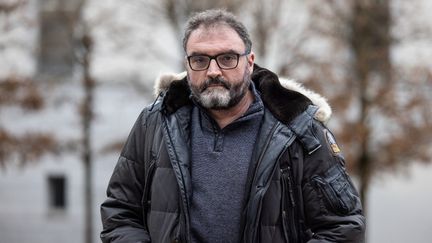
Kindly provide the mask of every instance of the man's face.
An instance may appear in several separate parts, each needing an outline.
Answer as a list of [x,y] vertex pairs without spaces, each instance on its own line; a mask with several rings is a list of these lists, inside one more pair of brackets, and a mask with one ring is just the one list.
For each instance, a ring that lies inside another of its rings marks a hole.
[[[188,81],[193,95],[197,101],[204,107],[208,109],[227,109],[236,105],[244,97],[248,90],[250,82],[250,75],[253,71],[254,53],[248,55],[238,56],[238,64],[236,68],[226,70],[219,67],[215,59],[210,60],[208,69],[197,71],[192,70],[187,60],[185,61],[188,75]],[[241,54],[245,54],[245,46],[239,35],[231,28],[226,25],[221,24],[209,27],[200,27],[192,32],[187,43],[186,48],[187,56],[201,55],[216,56],[224,53]]]

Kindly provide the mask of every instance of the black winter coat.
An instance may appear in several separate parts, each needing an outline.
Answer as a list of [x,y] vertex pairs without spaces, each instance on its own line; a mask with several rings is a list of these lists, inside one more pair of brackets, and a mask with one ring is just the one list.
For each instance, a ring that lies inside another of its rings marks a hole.
[[[255,66],[252,79],[261,95],[266,108],[263,120],[255,146],[248,178],[247,197],[242,216],[242,242],[364,242],[365,220],[358,194],[345,170],[343,158],[329,130],[319,121],[314,118],[318,108],[306,97],[299,93],[282,87],[276,75],[265,69]],[[186,79],[172,81],[168,88],[155,104],[144,109],[135,124],[121,154],[108,186],[106,200],[101,206],[103,229],[101,236],[103,242],[137,243],[142,242],[190,242],[189,207],[191,191],[190,164],[190,114],[192,103],[189,99],[190,93]]]

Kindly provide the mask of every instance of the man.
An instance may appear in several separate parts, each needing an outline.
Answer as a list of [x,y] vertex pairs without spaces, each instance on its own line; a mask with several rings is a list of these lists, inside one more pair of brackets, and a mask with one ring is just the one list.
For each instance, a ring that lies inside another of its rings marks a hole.
[[101,236],[103,242],[329,242],[363,242],[365,222],[358,194],[344,169],[344,160],[332,134],[323,124],[331,111],[323,98],[287,80],[280,81],[275,74],[254,64],[254,54],[251,50],[251,43],[247,30],[232,14],[222,10],[209,10],[195,15],[188,21],[183,42],[186,54],[185,61],[187,75],[167,76],[160,79],[157,85],[158,97],[154,104],[144,109],[137,120],[125,145],[108,186],[106,201],[101,206],[103,229]]

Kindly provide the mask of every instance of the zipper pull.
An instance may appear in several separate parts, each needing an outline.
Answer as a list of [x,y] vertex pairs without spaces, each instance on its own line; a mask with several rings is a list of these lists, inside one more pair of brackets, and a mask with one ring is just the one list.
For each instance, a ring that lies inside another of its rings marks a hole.
[[288,188],[289,198],[289,202],[290,200],[291,207],[296,207],[296,206],[294,198],[293,184],[291,178],[291,169],[289,165],[287,168],[281,169],[282,177],[286,182],[285,183]]

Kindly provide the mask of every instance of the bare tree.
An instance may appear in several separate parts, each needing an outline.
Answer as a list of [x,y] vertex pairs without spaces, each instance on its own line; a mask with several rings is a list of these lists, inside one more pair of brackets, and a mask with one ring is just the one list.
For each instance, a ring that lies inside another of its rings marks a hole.
[[357,165],[357,169],[360,179],[360,195],[365,205],[366,201],[366,193],[369,187],[372,165],[375,159],[380,154],[374,154],[372,143],[373,124],[369,115],[372,114],[374,108],[381,110],[380,104],[386,103],[383,97],[393,98],[388,94],[392,89],[392,79],[390,55],[390,23],[391,25],[389,1],[375,1],[370,4],[365,4],[365,2],[355,2],[352,7],[353,8],[352,17],[348,23],[352,34],[348,40],[349,46],[353,51],[353,68],[352,83],[356,89],[354,94],[357,98],[357,102],[360,112],[358,117],[355,122],[349,124],[357,128],[357,133],[347,137],[351,144],[356,144],[359,146],[354,161]]
[[252,34],[255,40],[254,44],[256,44],[254,49],[256,54],[264,59],[268,56],[268,49],[270,46],[271,40],[278,31],[281,23],[281,19],[282,7],[283,5],[281,0],[272,0],[270,1],[255,1],[253,5],[252,4],[253,10],[251,16],[253,21],[252,26]]
[[168,20],[173,29],[176,34],[176,36],[181,37],[184,24],[189,16],[190,15],[195,12],[202,11],[208,9],[219,8],[223,8],[233,12],[238,12],[239,9],[245,1],[243,0],[236,0],[232,1],[226,0],[205,0],[201,1],[185,0],[178,1],[172,0],[162,0],[162,6],[163,12],[165,16]]
[[[58,148],[56,140],[53,134],[44,132],[28,132],[23,135],[18,135],[0,126],[0,166],[5,167],[8,161],[17,161],[22,165],[26,164],[27,162],[36,161],[43,155],[47,153],[53,153],[59,150]],[[2,80],[0,80],[0,107],[13,106],[17,106],[29,112],[38,112],[44,108],[44,99],[39,90],[35,85],[33,80],[26,79],[22,79],[10,77]]]
[[84,95],[81,110],[83,139],[82,158],[84,165],[84,183],[85,213],[84,211],[85,218],[84,222],[85,228],[85,243],[89,243],[93,242],[92,238],[93,228],[93,213],[92,182],[93,174],[92,170],[93,156],[92,157],[93,152],[91,142],[91,128],[93,117],[93,101],[95,81],[93,79],[90,74],[90,65],[92,45],[92,39],[88,32],[84,30],[84,33],[80,40],[83,50],[83,54],[81,62],[83,70],[83,78],[82,83],[84,91]]
[[365,207],[367,200],[367,193],[372,175],[382,169],[417,161],[431,162],[432,157],[430,147],[432,143],[431,139],[432,113],[428,106],[431,100],[429,93],[432,85],[427,81],[431,74],[431,68],[423,66],[409,67],[396,66],[392,61],[390,50],[398,40],[391,31],[394,25],[392,15],[391,0],[344,1],[328,0],[323,3],[317,4],[310,2],[313,23],[308,34],[329,42],[330,50],[325,57],[318,58],[316,53],[303,58],[303,64],[313,70],[310,74],[308,83],[328,95],[337,115],[334,123],[350,167],[360,178],[360,193]]
[[82,86],[84,93],[80,109],[82,132],[82,146],[81,155],[84,168],[84,181],[83,185],[84,193],[84,243],[93,243],[93,189],[92,185],[93,177],[93,150],[91,142],[92,134],[92,126],[94,114],[94,98],[95,81],[92,77],[90,72],[93,46],[94,41],[91,35],[90,24],[86,22],[82,15],[83,8],[84,8],[87,1],[81,0],[74,25],[76,29],[76,45],[77,61],[80,65],[82,72]]
[[[0,166],[4,168],[9,161],[18,161],[22,166],[28,162],[37,161],[43,154],[58,152],[59,148],[54,134],[45,132],[27,132],[24,134],[17,134],[0,125]],[[45,99],[39,87],[35,81],[29,78],[24,78],[12,73],[5,77],[0,78],[0,112],[2,107],[13,106],[17,106],[28,112],[37,112],[43,110],[45,105]],[[28,2],[21,0],[22,1],[0,2],[0,14],[6,21],[0,25],[0,31],[4,34],[13,30],[16,25],[22,24],[26,26],[31,24],[25,19],[18,23],[14,22],[12,26],[8,20],[11,15],[20,11],[22,7],[25,7]],[[0,49],[12,45],[20,45],[20,43],[0,43]],[[23,45],[19,47],[25,48]]]

